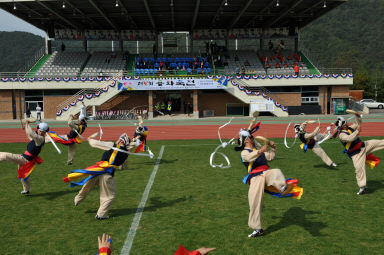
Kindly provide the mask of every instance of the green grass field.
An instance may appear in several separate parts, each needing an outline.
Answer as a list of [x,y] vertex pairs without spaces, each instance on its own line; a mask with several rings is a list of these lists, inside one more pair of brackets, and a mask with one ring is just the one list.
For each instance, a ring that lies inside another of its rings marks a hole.
[[[1,162],[0,194],[1,217],[0,245],[3,254],[67,254],[95,254],[97,250],[97,236],[105,232],[112,235],[114,250],[113,254],[120,254],[138,206],[155,165],[161,146],[166,146],[137,231],[130,254],[173,254],[181,243],[190,250],[203,246],[218,247],[213,254],[382,254],[384,247],[384,213],[384,167],[383,163],[373,170],[367,169],[369,195],[356,196],[358,189],[351,160],[341,152],[343,148],[340,143],[333,141],[322,144],[323,148],[338,165],[337,169],[327,167],[312,152],[302,153],[297,144],[293,149],[287,150],[282,143],[282,139],[275,139],[278,144],[277,158],[269,165],[281,169],[287,177],[297,178],[305,191],[301,200],[290,198],[277,198],[264,194],[263,227],[267,234],[259,238],[250,239],[246,236],[252,231],[247,227],[248,215],[248,186],[241,183],[245,170],[239,159],[239,153],[228,147],[224,150],[230,159],[232,167],[228,169],[212,169],[208,163],[209,156],[218,144],[218,140],[166,141],[150,141],[151,150],[155,153],[156,159],[130,156],[128,169],[116,172],[117,197],[110,211],[111,219],[104,221],[94,219],[99,203],[98,189],[94,190],[83,203],[75,207],[72,200],[80,188],[71,188],[61,180],[72,169],[79,169],[91,165],[100,159],[102,152],[85,144],[79,146],[73,166],[65,165],[67,149],[62,146],[63,155],[58,155],[51,145],[46,145],[41,155],[45,162],[34,171],[31,178],[31,195],[21,196],[21,185],[17,179],[16,166],[8,162]],[[25,144],[0,144],[0,151],[19,153],[25,151]],[[374,154],[383,158],[384,150]]]

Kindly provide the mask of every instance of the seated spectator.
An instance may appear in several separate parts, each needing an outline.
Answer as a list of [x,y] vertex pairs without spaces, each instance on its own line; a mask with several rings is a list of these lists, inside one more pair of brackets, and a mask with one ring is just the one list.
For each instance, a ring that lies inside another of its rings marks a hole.
[[283,40],[281,40],[279,46],[280,51],[281,50],[285,49],[285,44]]
[[295,65],[294,68],[295,75],[299,75],[299,71],[300,67],[297,65]]
[[243,74],[244,75],[246,71],[245,68],[245,67],[243,64],[241,67],[241,74]]
[[195,60],[193,63],[193,69],[197,69],[198,65],[198,62]]
[[245,60],[244,62],[244,66],[250,66],[249,62],[247,61],[249,60]]
[[159,70],[163,70],[164,64],[164,62],[162,61],[160,61],[159,66]]
[[265,67],[268,68],[270,68],[271,67],[269,63],[266,63]]
[[268,42],[268,47],[270,51],[272,51],[274,47],[274,46],[271,40]]
[[238,67],[236,67],[235,72],[237,75],[240,73],[240,68]]
[[116,52],[113,51],[111,54],[111,58],[116,58]]
[[276,63],[275,66],[275,68],[280,68],[280,64],[278,63]]

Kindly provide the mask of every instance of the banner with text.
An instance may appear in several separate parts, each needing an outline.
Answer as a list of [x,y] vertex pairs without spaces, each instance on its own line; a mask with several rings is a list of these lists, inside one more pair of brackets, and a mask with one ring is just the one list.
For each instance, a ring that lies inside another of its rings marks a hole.
[[139,80],[118,80],[118,90],[179,90],[183,90],[206,89],[226,89],[228,81],[224,78],[217,79],[161,79]]

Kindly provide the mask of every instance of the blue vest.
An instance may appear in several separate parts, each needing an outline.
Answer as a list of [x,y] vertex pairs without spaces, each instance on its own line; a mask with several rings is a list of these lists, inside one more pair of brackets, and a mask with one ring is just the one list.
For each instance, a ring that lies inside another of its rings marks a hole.
[[[261,155],[252,162],[244,162],[241,157],[241,160],[245,167],[247,172],[247,174],[243,179],[243,183],[246,184],[254,177],[261,174],[261,173],[269,168],[267,161],[267,160],[264,153],[261,154]],[[257,168],[260,167],[262,168],[264,165],[266,168],[267,169],[254,173],[252,173],[253,171],[257,171]],[[253,150],[249,149],[244,149],[250,152],[253,152]]]
[[298,138],[302,141],[303,145],[304,146],[302,148],[305,153],[308,148],[311,149],[313,148],[315,144],[315,140],[313,138],[309,139],[305,139],[305,133],[300,133],[298,136]]
[[[39,146],[37,146],[34,140],[32,140],[28,143],[27,147],[27,151],[31,154],[35,156],[38,156],[41,151],[42,147],[44,146],[45,142],[44,142]],[[25,154],[22,154],[23,157],[29,161],[32,160],[33,157],[30,156]]]
[[[341,142],[345,148],[342,153],[346,153],[350,158],[355,155],[361,152],[361,148],[365,147],[365,145],[363,141],[358,137],[357,139],[351,142],[345,142],[341,141]],[[353,133],[356,130],[349,127],[348,126],[348,131],[341,131],[341,133],[344,133],[349,135]]]

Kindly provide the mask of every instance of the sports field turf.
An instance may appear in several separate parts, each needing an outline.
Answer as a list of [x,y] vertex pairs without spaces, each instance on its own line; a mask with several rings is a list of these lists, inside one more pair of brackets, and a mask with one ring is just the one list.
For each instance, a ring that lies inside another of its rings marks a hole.
[[[80,188],[71,188],[61,180],[72,169],[85,168],[100,160],[103,151],[89,147],[87,143],[79,145],[73,166],[65,165],[67,148],[61,146],[63,154],[59,156],[50,144],[45,145],[41,156],[45,162],[32,173],[31,194],[27,196],[20,195],[21,185],[17,179],[16,166],[8,162],[0,162],[0,194],[1,217],[0,246],[3,254],[67,254],[95,254],[97,250],[97,237],[105,232],[112,235],[114,250],[113,254],[120,254],[144,191],[155,167],[160,148],[164,145],[164,151],[135,236],[130,254],[173,254],[181,243],[190,250],[203,246],[217,247],[215,254],[383,254],[384,244],[384,216],[383,212],[384,196],[384,164],[380,163],[374,170],[367,169],[369,194],[361,196],[355,195],[358,190],[351,160],[341,152],[343,148],[339,142],[329,141],[322,144],[323,148],[338,165],[336,169],[327,167],[310,150],[306,153],[301,152],[297,142],[293,149],[287,150],[282,143],[282,139],[274,139],[278,144],[277,158],[269,164],[273,168],[280,168],[287,177],[299,178],[299,185],[305,188],[301,201],[291,198],[275,198],[265,193],[262,223],[266,236],[250,239],[246,236],[252,231],[247,227],[248,215],[248,186],[241,183],[245,170],[239,159],[239,152],[235,152],[232,146],[222,150],[230,159],[232,167],[228,169],[212,169],[208,163],[209,156],[218,144],[218,140],[150,141],[149,145],[157,157],[153,158],[130,156],[128,169],[115,173],[117,196],[111,208],[109,220],[99,221],[94,218],[99,204],[98,190],[92,191],[85,201],[75,208],[72,200]],[[25,143],[0,144],[0,151],[20,153],[25,150]],[[384,150],[374,154],[383,158]]]

